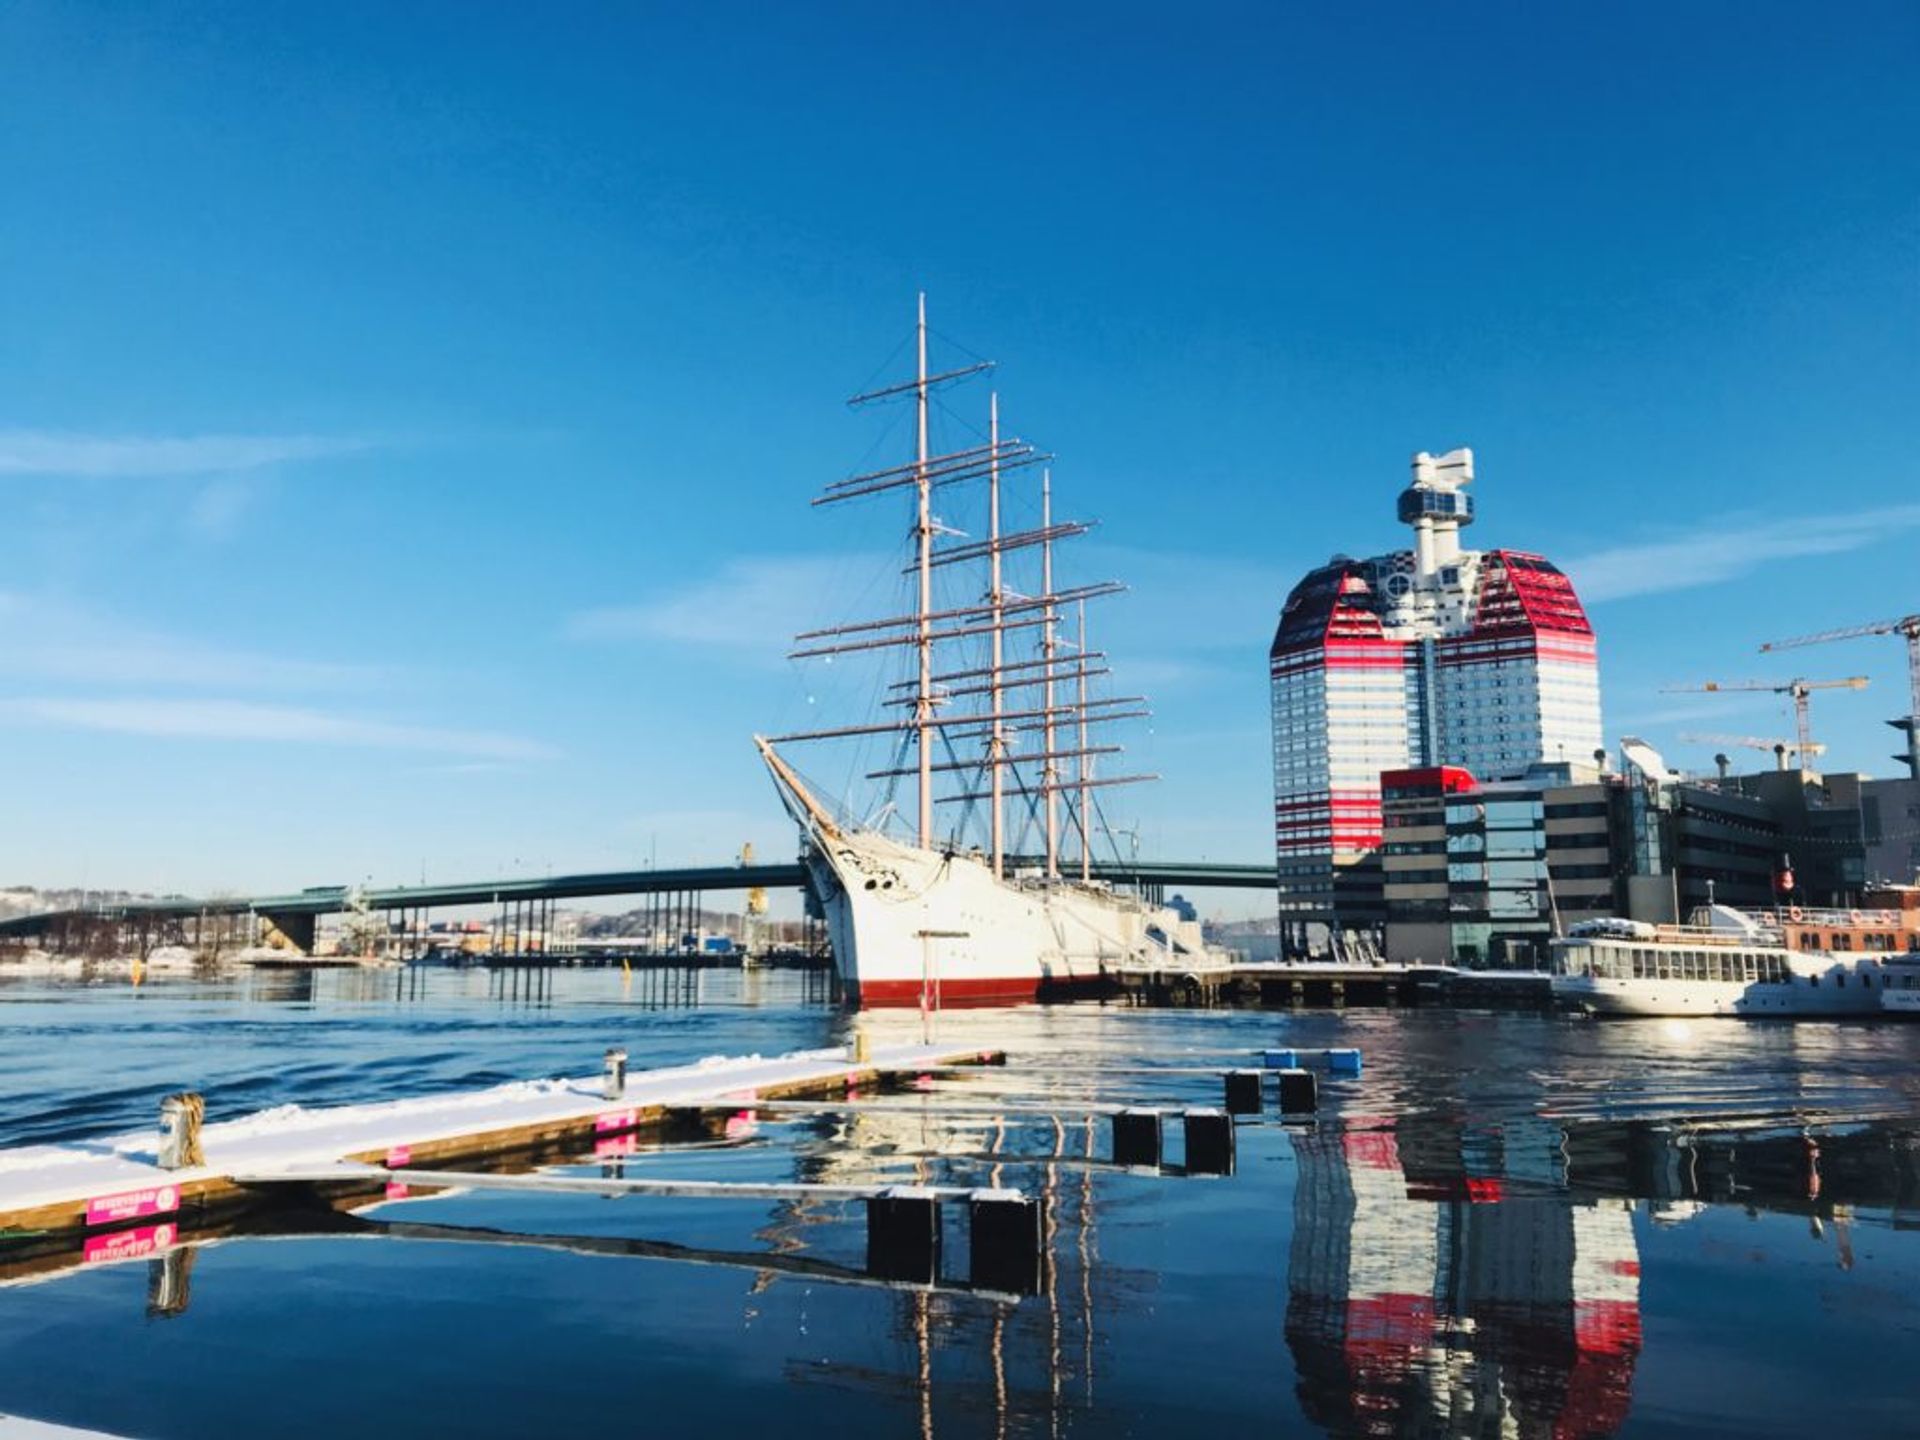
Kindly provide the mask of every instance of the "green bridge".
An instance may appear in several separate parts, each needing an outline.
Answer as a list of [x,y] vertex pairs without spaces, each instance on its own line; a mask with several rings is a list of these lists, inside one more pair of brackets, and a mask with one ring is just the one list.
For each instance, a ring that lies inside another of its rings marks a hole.
[[[707,866],[601,872],[393,887],[322,886],[273,895],[138,899],[73,909],[38,912],[0,920],[0,938],[40,939],[84,923],[160,924],[241,916],[261,916],[300,948],[310,948],[319,916],[353,911],[414,912],[470,906],[519,907],[551,906],[556,901],[631,895],[697,897],[705,893],[804,888],[805,868],[796,861],[787,863]],[[1275,888],[1277,875],[1271,865],[1182,862],[1109,861],[1091,866],[1094,879],[1156,892],[1172,888]],[[1008,862],[1016,868],[1038,865],[1037,859],[1014,857]]]

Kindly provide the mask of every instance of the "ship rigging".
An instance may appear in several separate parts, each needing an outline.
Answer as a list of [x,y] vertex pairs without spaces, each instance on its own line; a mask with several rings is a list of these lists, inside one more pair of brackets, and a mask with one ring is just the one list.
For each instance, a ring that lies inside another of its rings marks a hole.
[[[1093,524],[1052,517],[1051,455],[1022,439],[1001,434],[998,393],[989,394],[986,441],[933,454],[930,431],[931,400],[938,389],[994,371],[988,359],[929,374],[925,295],[915,318],[916,377],[853,396],[850,408],[909,398],[914,406],[915,460],[830,481],[813,506],[905,493],[913,502],[912,559],[902,573],[913,580],[917,604],[905,613],[800,632],[788,658],[806,660],[898,650],[911,656],[912,678],[892,683],[880,706],[902,714],[871,723],[794,731],[770,738],[775,745],[898,734],[904,763],[863,772],[866,780],[913,779],[916,786],[914,837],[922,849],[939,845],[939,806],[964,805],[959,831],[975,806],[984,801],[986,854],[997,879],[1007,873],[1010,800],[1028,803],[1044,839],[1044,874],[1057,878],[1068,860],[1088,882],[1097,822],[1093,791],[1157,779],[1153,774],[1098,775],[1097,760],[1123,751],[1119,745],[1092,743],[1091,727],[1151,717],[1145,696],[1093,696],[1090,684],[1112,673],[1087,642],[1086,603],[1125,592],[1117,580],[1057,586],[1054,573],[1056,544],[1088,534]],[[986,534],[977,540],[943,523],[933,512],[936,492],[967,484],[984,485]],[[1009,531],[1003,524],[1008,479],[1038,470],[1039,524]],[[936,573],[983,569],[981,590],[957,604],[935,604]],[[1010,584],[1008,557],[1037,558],[1037,589],[1029,593]],[[940,670],[938,656],[956,644],[984,650],[978,664]],[[960,788],[937,792],[937,779],[948,775],[964,781]],[[1064,636],[1068,614],[1074,617],[1073,639]],[[1038,750],[1023,746],[1023,738],[1038,738]]]

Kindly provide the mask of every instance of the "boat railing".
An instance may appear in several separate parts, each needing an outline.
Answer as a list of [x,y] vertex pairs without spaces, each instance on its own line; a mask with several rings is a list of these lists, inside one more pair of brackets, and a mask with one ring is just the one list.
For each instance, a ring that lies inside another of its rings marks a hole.
[[1787,906],[1778,911],[1753,914],[1752,918],[1764,924],[1789,924],[1847,929],[1863,928],[1896,929],[1903,926],[1902,911],[1880,908],[1838,909],[1834,908]]
[[1655,928],[1655,942],[1692,946],[1701,945],[1738,948],[1764,944],[1779,944],[1780,930],[1756,919],[1752,932],[1742,932],[1703,926],[1658,924]]

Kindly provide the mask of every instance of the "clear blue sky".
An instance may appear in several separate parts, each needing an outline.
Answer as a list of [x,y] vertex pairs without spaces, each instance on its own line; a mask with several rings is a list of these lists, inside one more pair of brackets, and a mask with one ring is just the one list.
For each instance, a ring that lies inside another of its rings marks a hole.
[[1109,615],[1106,646],[1158,704],[1139,759],[1167,782],[1129,797],[1146,852],[1260,860],[1271,845],[1264,648],[1284,589],[1311,562],[1399,544],[1391,509],[1412,450],[1476,447],[1480,543],[1541,549],[1574,572],[1600,629],[1609,733],[1637,731],[1704,767],[1679,730],[1786,733],[1782,704],[1660,694],[1675,680],[1869,673],[1873,690],[1815,702],[1834,765],[1885,773],[1906,685],[1898,642],[1869,639],[1776,663],[1759,641],[1915,608],[1920,15],[1911,4],[650,6],[17,4],[0,11],[0,488],[8,521],[0,593],[0,881],[210,890],[703,860],[793,845],[746,737],[793,723],[809,683],[780,658],[788,631],[817,612],[880,531],[808,509],[815,487],[868,461],[876,423],[841,406],[892,354],[925,287],[940,332],[995,358],[1014,425],[1058,454],[1063,508],[1102,520],[1082,564],[1136,583]]

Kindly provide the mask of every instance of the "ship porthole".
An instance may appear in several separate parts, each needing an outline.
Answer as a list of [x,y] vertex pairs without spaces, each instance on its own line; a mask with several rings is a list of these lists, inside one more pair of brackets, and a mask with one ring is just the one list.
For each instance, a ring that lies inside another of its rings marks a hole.
[[864,889],[871,891],[877,888],[877,882],[870,878],[865,881]]

